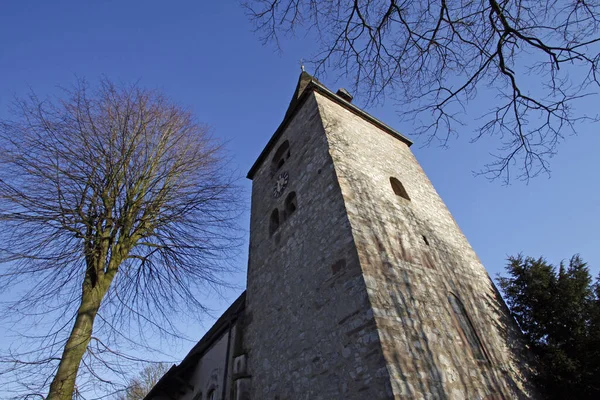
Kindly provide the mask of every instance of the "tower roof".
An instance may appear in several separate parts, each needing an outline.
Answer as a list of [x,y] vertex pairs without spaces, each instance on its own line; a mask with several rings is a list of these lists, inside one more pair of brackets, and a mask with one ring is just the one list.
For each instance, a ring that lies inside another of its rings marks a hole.
[[247,174],[247,179],[252,179],[256,171],[265,159],[283,131],[311,92],[316,91],[350,111],[377,126],[381,129],[404,142],[410,147],[413,143],[411,140],[358,107],[351,103],[343,97],[333,92],[326,87],[314,77],[305,71],[302,71],[299,78],[297,85],[283,120]]
[[285,115],[284,117],[284,121],[292,115],[297,106],[300,98],[304,91],[311,82],[315,82],[319,84],[321,83],[318,80],[305,71],[302,71],[299,78],[296,88]]

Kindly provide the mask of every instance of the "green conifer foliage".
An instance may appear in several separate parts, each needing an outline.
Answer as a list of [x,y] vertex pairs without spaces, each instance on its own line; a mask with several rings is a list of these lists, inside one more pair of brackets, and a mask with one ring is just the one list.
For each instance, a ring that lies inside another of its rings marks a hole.
[[579,255],[574,255],[566,265],[563,261],[557,268],[541,257],[536,259],[520,255],[509,258],[506,269],[508,276],[497,278],[511,312],[518,323],[538,361],[536,376],[538,385],[548,399],[600,399],[600,277],[594,283],[586,264]]

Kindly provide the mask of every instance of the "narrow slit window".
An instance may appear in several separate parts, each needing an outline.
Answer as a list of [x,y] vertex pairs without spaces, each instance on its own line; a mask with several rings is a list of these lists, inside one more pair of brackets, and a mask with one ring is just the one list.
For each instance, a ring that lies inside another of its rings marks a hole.
[[296,211],[297,207],[297,200],[295,192],[292,192],[286,197],[285,202],[285,213],[286,217],[288,217]]
[[410,201],[410,198],[406,190],[401,182],[397,179],[393,177],[390,178],[390,183],[393,190],[396,195]]
[[458,324],[462,334],[462,336],[470,348],[475,359],[482,361],[486,361],[488,360],[486,356],[481,342],[467,313],[463,304],[457,296],[451,293],[448,297],[455,319]]
[[279,147],[275,153],[274,157],[273,157],[271,165],[272,169],[272,173],[274,173],[280,169],[284,165],[286,161],[290,156],[290,150],[289,143],[286,139]]
[[279,211],[276,207],[276,209],[274,209],[272,213],[271,212],[269,227],[269,234],[272,236],[279,227],[280,223],[279,215]]

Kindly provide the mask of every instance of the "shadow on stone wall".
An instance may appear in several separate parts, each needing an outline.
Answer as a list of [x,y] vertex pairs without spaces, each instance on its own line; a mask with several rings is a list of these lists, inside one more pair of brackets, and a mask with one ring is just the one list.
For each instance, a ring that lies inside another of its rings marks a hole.
[[[411,200],[373,197],[369,175],[345,183],[351,186],[346,198],[353,227],[356,244],[375,313],[385,356],[393,383],[395,395],[409,398],[454,399],[503,399],[532,398],[531,389],[522,378],[527,375],[528,365],[524,358],[525,350],[519,340],[520,334],[498,292],[459,230],[445,224],[434,224],[422,218],[426,211],[419,211],[418,197]],[[486,354],[487,361],[476,361],[459,328],[448,300],[450,293],[457,295],[463,303]],[[351,212],[355,206],[360,212]],[[443,218],[452,218],[444,212]]]

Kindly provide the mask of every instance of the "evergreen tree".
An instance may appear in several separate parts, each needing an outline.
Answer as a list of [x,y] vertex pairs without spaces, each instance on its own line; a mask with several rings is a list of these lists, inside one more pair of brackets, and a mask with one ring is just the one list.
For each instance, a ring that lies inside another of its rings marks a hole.
[[508,277],[498,277],[499,284],[504,293],[507,303],[539,362],[536,375],[539,386],[548,398],[557,399],[600,399],[600,278],[594,283],[586,264],[579,255],[572,256],[567,266],[562,261],[557,269],[543,258],[536,258],[519,256],[509,258],[506,269]]

